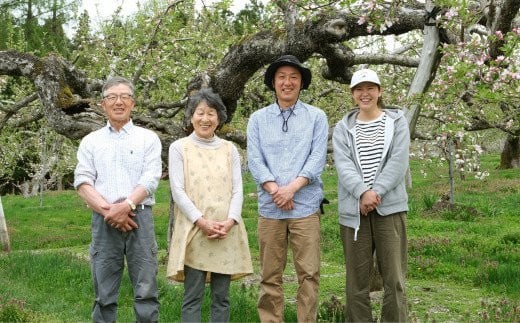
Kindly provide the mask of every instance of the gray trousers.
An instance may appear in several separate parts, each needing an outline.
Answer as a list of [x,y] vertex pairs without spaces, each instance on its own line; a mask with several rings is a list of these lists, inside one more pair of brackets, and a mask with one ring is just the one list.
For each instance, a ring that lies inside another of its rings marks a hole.
[[369,286],[373,265],[373,254],[375,249],[377,254],[377,263],[383,280],[384,290],[384,295],[381,313],[381,322],[407,322],[407,304],[405,290],[405,279],[407,268],[406,211],[386,216],[381,216],[374,211],[365,216],[361,215],[361,221],[356,242],[354,239],[354,229],[340,225],[340,230],[346,262],[346,322],[373,322],[369,292]]
[[157,251],[157,244],[154,231],[154,222],[151,208],[139,206],[133,219],[138,224],[139,228],[125,233],[113,228],[105,222],[102,216],[94,212],[92,216],[92,242],[90,246],[91,266],[95,297],[92,312],[92,318],[94,322],[116,322],[118,295],[126,258],[130,280],[132,284],[134,295],[134,311],[137,322],[157,322],[159,318],[159,311],[158,290],[156,277],[158,272]]
[[[184,266],[185,281],[184,282],[184,298],[182,306],[182,322],[201,322],[201,309],[205,288],[205,283],[207,272],[195,269],[188,266]],[[210,283],[211,293],[211,307],[210,322],[229,322],[230,314],[229,289],[231,279],[230,275],[211,273],[211,279]]]

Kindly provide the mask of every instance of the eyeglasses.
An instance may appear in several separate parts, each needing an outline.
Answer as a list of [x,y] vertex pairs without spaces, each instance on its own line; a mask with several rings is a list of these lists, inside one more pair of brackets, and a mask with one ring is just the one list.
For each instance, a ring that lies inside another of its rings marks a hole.
[[107,103],[112,104],[116,102],[119,97],[124,103],[127,103],[134,100],[133,96],[129,94],[120,94],[122,95],[109,94],[103,98]]

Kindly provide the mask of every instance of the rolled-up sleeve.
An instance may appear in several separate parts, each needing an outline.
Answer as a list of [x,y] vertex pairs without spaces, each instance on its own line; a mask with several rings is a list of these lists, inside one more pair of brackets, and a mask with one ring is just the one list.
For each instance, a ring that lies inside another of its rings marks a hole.
[[145,150],[144,165],[143,171],[137,183],[137,185],[144,187],[147,191],[148,195],[152,195],[156,190],[159,184],[162,172],[162,164],[161,155],[162,145],[157,135],[154,133],[151,137],[151,141],[148,145]]
[[77,153],[77,164],[74,173],[74,181],[73,185],[76,190],[79,186],[83,184],[94,186],[95,178],[97,177],[97,173],[93,164],[94,159],[92,155],[92,151],[89,149],[87,139],[83,139],[80,144]]

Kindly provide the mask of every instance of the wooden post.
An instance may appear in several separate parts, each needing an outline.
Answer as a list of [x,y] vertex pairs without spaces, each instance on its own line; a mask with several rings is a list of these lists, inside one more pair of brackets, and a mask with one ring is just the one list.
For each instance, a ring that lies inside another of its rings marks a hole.
[[6,253],[10,252],[10,246],[8,232],[4,214],[1,199],[1,195],[0,197],[0,238],[1,250]]

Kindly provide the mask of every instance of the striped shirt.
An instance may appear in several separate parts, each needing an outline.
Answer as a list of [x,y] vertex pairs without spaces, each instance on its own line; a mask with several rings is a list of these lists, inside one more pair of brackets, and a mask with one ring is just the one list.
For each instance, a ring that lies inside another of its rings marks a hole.
[[108,203],[118,203],[128,197],[137,186],[143,186],[149,194],[141,203],[145,205],[155,205],[154,193],[159,183],[162,171],[161,148],[161,143],[157,135],[151,130],[136,126],[130,121],[118,132],[114,131],[110,124],[85,136],[81,142],[77,153],[78,163],[75,170],[74,188],[76,188],[85,183],[93,186],[97,192],[101,194]]
[[367,122],[356,120],[356,147],[359,153],[360,163],[362,169],[364,182],[368,187],[372,188],[377,169],[380,163],[384,146],[384,139],[386,114],[383,112],[377,119]]
[[[275,103],[252,113],[247,128],[247,141],[248,167],[257,184],[258,194],[258,208],[260,215],[269,218],[278,219],[306,217],[318,211],[323,195],[321,176],[326,160],[328,132],[328,123],[325,113],[316,107],[297,101],[291,114],[282,115],[279,106]],[[309,179],[309,184],[300,189],[294,196],[294,209],[287,211],[277,208],[270,195],[263,189],[262,184],[269,181],[274,181],[280,186],[285,186],[299,176]]]

